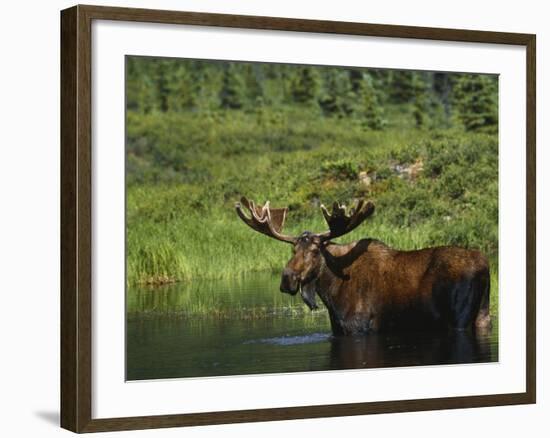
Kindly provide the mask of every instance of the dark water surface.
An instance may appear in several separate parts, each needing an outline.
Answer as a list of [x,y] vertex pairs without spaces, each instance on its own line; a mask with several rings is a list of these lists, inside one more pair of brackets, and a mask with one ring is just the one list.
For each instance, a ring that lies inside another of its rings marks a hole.
[[498,326],[495,322],[492,330],[474,334],[469,332],[374,334],[358,337],[332,337],[326,309],[311,313],[298,296],[291,297],[278,291],[278,277],[259,273],[246,279],[215,281],[206,281],[151,288],[128,289],[127,305],[127,379],[132,380],[312,371],[344,369],[486,362],[498,362]]

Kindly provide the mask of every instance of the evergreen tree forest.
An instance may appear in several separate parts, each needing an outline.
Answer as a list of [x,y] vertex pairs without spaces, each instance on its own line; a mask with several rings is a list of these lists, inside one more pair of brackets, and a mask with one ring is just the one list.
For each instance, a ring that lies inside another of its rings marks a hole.
[[498,80],[496,76],[477,74],[461,74],[356,68],[283,65],[279,64],[226,62],[128,57],[127,62],[127,110],[140,114],[193,112],[208,115],[215,111],[232,110],[260,113],[267,108],[283,112],[289,108],[300,108],[325,118],[345,118],[369,130],[381,130],[394,121],[385,115],[386,110],[398,107],[411,118],[418,128],[437,129],[460,125],[467,131],[495,133],[498,125]]

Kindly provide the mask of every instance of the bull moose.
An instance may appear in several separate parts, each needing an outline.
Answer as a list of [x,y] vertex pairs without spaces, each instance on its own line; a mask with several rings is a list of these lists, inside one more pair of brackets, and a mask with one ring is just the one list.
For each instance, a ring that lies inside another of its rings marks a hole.
[[240,218],[254,230],[273,238],[292,245],[292,257],[283,270],[280,287],[281,292],[295,295],[299,292],[306,305],[312,310],[317,308],[316,295],[318,295],[328,310],[333,335],[355,335],[373,331],[384,331],[402,329],[419,330],[483,328],[491,325],[489,310],[490,277],[488,261],[479,251],[450,246],[432,247],[418,250],[404,251],[393,249],[376,239],[366,238],[347,244],[336,244],[332,240],[352,231],[375,212],[373,203],[360,200],[348,214],[345,207],[335,201],[331,213],[321,204],[321,209],[330,231],[315,233],[307,231],[296,237],[281,233],[289,208],[271,208],[268,201],[263,207],[243,197],[235,207]]

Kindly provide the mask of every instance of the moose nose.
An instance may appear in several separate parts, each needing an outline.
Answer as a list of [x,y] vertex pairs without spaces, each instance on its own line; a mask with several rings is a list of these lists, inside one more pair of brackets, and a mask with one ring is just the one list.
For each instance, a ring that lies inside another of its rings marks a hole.
[[297,294],[299,284],[298,275],[292,270],[288,268],[285,268],[282,274],[281,282],[280,287],[281,292],[286,293],[293,295]]

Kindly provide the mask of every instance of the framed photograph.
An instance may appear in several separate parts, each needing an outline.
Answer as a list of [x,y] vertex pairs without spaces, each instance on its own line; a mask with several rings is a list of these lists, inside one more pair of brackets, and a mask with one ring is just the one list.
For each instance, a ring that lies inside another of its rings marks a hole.
[[535,403],[535,35],[511,33],[88,6],[76,6],[61,12],[61,426],[76,433]]

